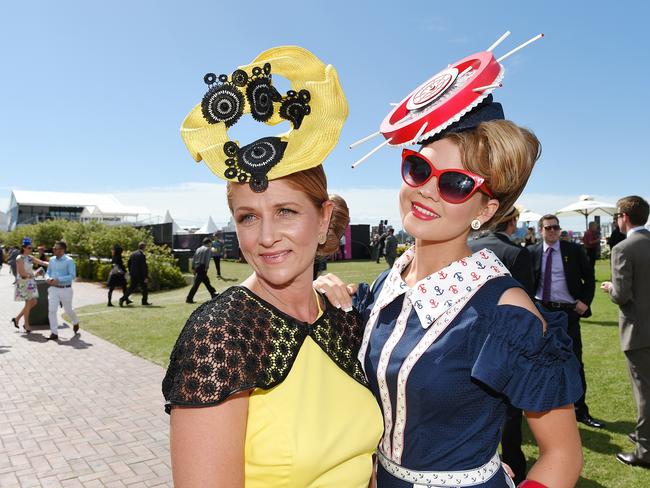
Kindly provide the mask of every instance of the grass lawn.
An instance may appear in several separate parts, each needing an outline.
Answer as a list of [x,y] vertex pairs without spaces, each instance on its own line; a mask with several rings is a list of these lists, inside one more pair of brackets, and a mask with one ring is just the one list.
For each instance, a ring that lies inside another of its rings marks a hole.
[[[636,413],[624,358],[618,342],[617,308],[599,289],[601,281],[609,278],[609,261],[598,261],[596,297],[592,305],[593,317],[582,321],[583,354],[588,384],[587,402],[592,415],[606,423],[606,430],[592,429],[579,424],[584,448],[585,466],[578,487],[635,487],[650,487],[650,471],[621,465],[614,457],[617,452],[630,450],[632,446],[626,435],[634,428]],[[167,365],[170,351],[186,319],[196,306],[184,303],[189,287],[177,290],[151,294],[150,299],[155,306],[148,308],[138,306],[139,296],[129,308],[108,308],[104,305],[87,306],[79,310],[84,328],[129,351],[163,366]],[[328,270],[351,282],[372,281],[385,267],[385,263],[354,262],[328,263]],[[214,268],[209,269],[212,284],[219,290],[240,282],[251,272],[247,265],[222,261],[222,273],[228,281],[213,279]],[[529,460],[536,457],[537,449],[529,431],[525,427],[524,450]],[[198,303],[210,298],[207,291],[202,286],[195,299]]]

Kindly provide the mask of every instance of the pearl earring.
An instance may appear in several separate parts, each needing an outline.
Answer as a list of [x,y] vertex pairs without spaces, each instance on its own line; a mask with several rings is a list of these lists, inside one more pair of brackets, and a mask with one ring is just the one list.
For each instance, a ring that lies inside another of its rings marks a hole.
[[326,236],[323,234],[319,234],[318,237],[318,241],[319,245],[321,245],[325,244],[326,240]]
[[471,223],[471,228],[474,230],[479,230],[482,224],[481,224],[480,220],[476,219],[474,219]]

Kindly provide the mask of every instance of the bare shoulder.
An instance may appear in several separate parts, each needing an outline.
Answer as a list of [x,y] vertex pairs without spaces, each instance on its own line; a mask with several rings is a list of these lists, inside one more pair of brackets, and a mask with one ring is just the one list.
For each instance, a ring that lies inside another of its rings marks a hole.
[[524,308],[539,318],[545,331],[547,327],[547,324],[539,311],[524,290],[518,287],[514,287],[505,291],[501,296],[497,305],[510,305]]

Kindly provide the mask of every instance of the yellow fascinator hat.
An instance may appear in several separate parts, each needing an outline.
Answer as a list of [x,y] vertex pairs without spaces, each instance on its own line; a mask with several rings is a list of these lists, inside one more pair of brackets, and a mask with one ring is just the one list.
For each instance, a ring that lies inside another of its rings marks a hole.
[[[314,167],[322,163],[338,141],[341,130],[348,114],[347,102],[334,67],[326,65],[308,50],[295,46],[281,46],[264,51],[249,64],[241,66],[230,75],[209,73],[203,77],[208,89],[201,102],[194,107],[184,120],[181,127],[181,137],[196,162],[204,161],[215,175],[228,181],[248,183],[254,191],[263,192],[271,180]],[[228,130],[246,113],[258,121],[272,126],[286,120],[292,125],[288,132],[269,137],[265,137],[244,145],[237,141],[229,139]],[[272,85],[273,74],[289,79],[292,88],[283,95]]]

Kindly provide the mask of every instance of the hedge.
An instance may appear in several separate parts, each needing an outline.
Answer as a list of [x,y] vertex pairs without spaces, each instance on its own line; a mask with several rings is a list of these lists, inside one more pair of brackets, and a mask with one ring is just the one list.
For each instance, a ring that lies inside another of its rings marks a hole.
[[56,240],[63,240],[67,243],[68,252],[73,255],[77,265],[77,274],[79,278],[106,283],[111,267],[110,263],[111,247],[116,244],[120,244],[125,251],[123,258],[126,265],[130,252],[137,249],[139,241],[147,243],[146,254],[149,271],[149,289],[153,291],[164,289],[170,289],[185,286],[186,282],[170,250],[165,246],[154,245],[152,236],[146,229],[125,225],[111,226],[96,222],[85,223],[62,220],[52,220],[34,224],[24,225],[10,232],[0,232],[0,243],[10,246],[19,245],[25,236],[32,238],[35,246],[43,244],[50,250]]

